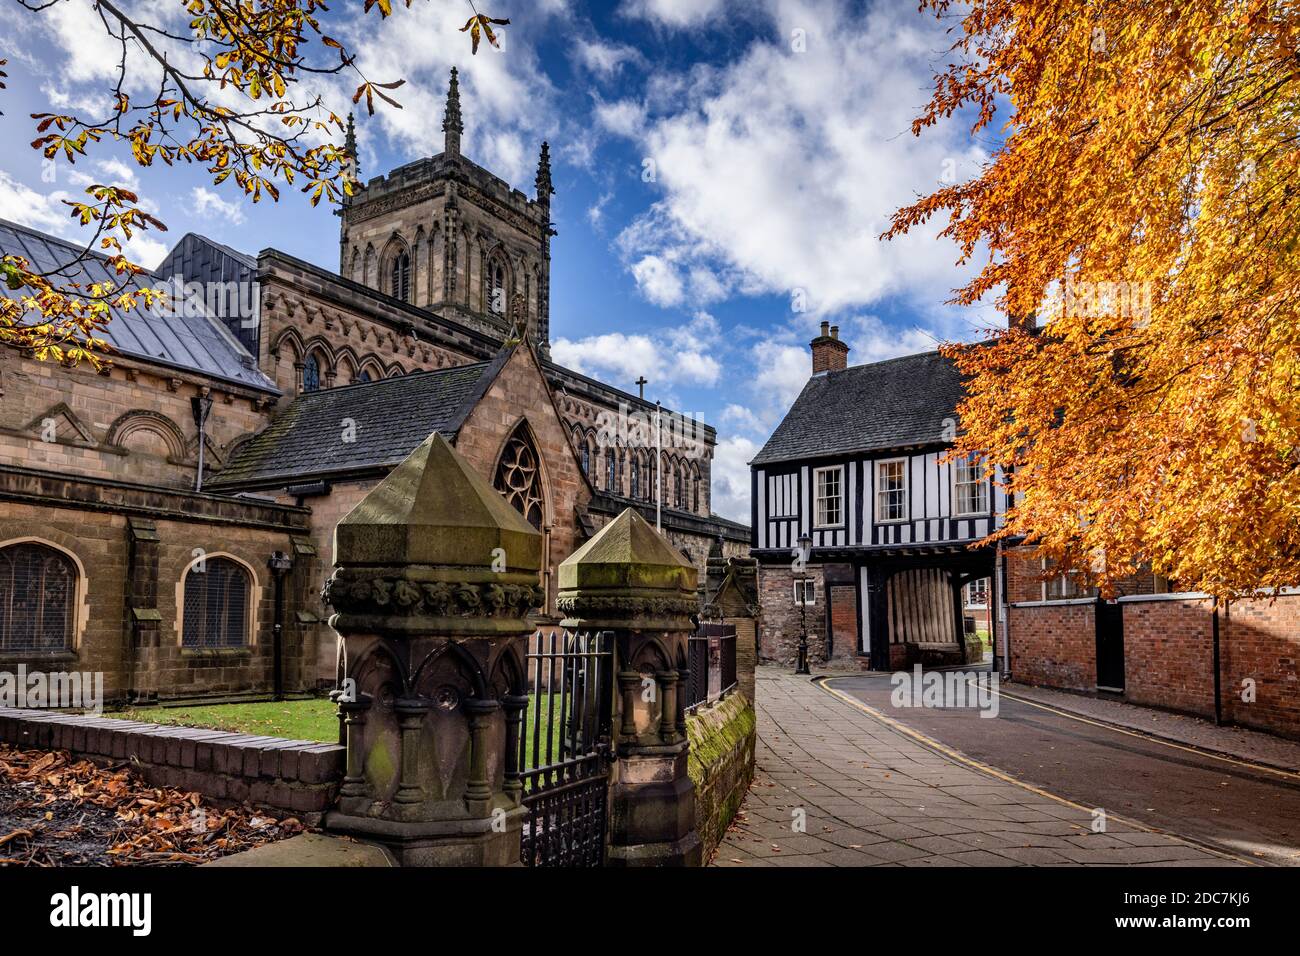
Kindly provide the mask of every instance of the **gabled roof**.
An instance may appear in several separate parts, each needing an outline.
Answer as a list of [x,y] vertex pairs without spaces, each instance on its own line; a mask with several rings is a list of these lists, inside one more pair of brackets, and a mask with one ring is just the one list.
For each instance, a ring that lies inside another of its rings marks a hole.
[[[273,382],[262,373],[251,355],[223,324],[202,310],[187,310],[185,315],[157,314],[144,306],[131,310],[115,310],[111,320],[100,334],[118,353],[172,368],[189,371],[274,394],[280,393]],[[0,254],[22,256],[30,262],[35,271],[50,272],[82,255],[82,248],[74,244],[0,218]],[[105,257],[93,253],[86,256],[76,268],[65,274],[65,281],[78,283],[85,287],[97,282],[121,281]],[[0,295],[16,297],[20,294],[0,285]]]
[[482,362],[305,393],[297,397],[267,427],[241,446],[223,470],[208,483],[211,488],[266,487],[295,483],[338,474],[387,468],[398,464],[435,431],[451,440],[510,353],[507,349],[491,362]]
[[168,281],[179,275],[186,282],[204,283],[208,288],[221,289],[221,294],[214,293],[209,301],[217,303],[219,314],[215,316],[251,355],[256,356],[258,351],[258,318],[257,259],[199,234],[187,233],[173,248],[154,271],[161,280]]
[[751,464],[758,465],[786,461],[950,442],[955,432],[956,406],[963,395],[962,377],[951,360],[934,351],[815,375],[808,381],[795,403]]

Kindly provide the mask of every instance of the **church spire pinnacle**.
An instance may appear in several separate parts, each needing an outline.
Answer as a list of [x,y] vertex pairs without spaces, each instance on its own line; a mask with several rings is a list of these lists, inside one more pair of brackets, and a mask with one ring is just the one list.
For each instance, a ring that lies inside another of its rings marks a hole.
[[461,112],[457,69],[453,67],[450,72],[450,80],[443,123],[442,128],[445,134],[444,152],[449,155],[459,155],[461,136],[464,130]]
[[359,183],[360,177],[360,169],[353,113],[349,112],[347,120],[344,149],[346,156],[344,163],[344,175],[355,183]]
[[551,196],[554,192],[551,176],[551,169],[548,143],[544,141],[541,146],[539,161],[535,182],[537,202],[549,205]]

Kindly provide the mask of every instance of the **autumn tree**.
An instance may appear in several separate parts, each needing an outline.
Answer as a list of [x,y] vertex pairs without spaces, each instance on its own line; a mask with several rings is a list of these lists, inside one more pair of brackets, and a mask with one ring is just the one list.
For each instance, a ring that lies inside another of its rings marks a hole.
[[921,8],[955,20],[951,63],[937,75],[933,98],[913,126],[917,135],[949,116],[972,116],[974,131],[998,132],[1000,145],[974,179],[945,186],[896,213],[889,237],[936,217],[978,273],[953,299],[967,305],[990,296],[1014,322],[973,346],[947,348],[969,380],[958,452],[980,452],[1013,470],[1006,484],[1016,498],[998,538],[1022,537],[1067,567],[1086,572],[1108,593],[1118,579],[1143,567],[1223,598],[1300,583],[1300,265],[1297,246],[1300,206],[1300,18],[1295,3],[1263,0],[1183,0],[1171,4],[1088,0],[974,0],[957,14],[948,0],[925,0]]
[[[368,78],[344,43],[328,34],[322,22],[329,10],[324,0],[177,0],[149,5],[109,0],[15,0],[30,16],[42,16],[63,2],[90,4],[115,54],[113,82],[94,111],[33,114],[37,134],[31,145],[47,157],[73,163],[115,143],[125,143],[139,166],[201,164],[217,185],[227,183],[254,202],[279,199],[281,187],[297,187],[313,204],[337,202],[352,189],[340,115],[310,79],[349,78],[357,84],[350,100],[374,114],[376,100],[400,109],[393,93],[404,80]],[[147,271],[129,260],[121,243],[141,230],[166,230],[163,222],[143,209],[140,197],[120,184],[99,183],[86,187],[87,199],[67,202],[69,214],[91,233],[79,255],[42,272],[19,255],[0,256],[0,344],[28,349],[36,358],[101,365],[109,348],[99,335],[115,310],[154,306],[164,294],[151,286]],[[481,37],[498,46],[493,28],[510,22],[481,14],[469,0],[470,17],[463,28],[477,53]],[[95,254],[107,256],[118,280],[91,284],[78,281],[80,261]],[[386,18],[394,14],[393,0],[365,0],[364,11]]]

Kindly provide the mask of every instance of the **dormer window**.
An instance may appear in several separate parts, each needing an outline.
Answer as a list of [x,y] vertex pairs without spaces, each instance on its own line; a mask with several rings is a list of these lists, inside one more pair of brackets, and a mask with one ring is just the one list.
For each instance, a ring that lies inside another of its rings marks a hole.
[[390,269],[390,295],[403,301],[409,301],[410,287],[410,259],[408,254],[404,251],[394,256]]

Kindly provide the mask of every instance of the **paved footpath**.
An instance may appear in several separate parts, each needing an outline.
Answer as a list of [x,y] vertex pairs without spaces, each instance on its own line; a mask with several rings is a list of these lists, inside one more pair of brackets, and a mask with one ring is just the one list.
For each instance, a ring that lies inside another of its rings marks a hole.
[[1231,866],[1243,861],[1110,818],[1104,833],[1093,833],[1091,812],[982,771],[927,746],[822,689],[807,678],[770,668],[758,669],[758,771],[745,805],[712,862],[719,866],[941,866],[1072,865]]

